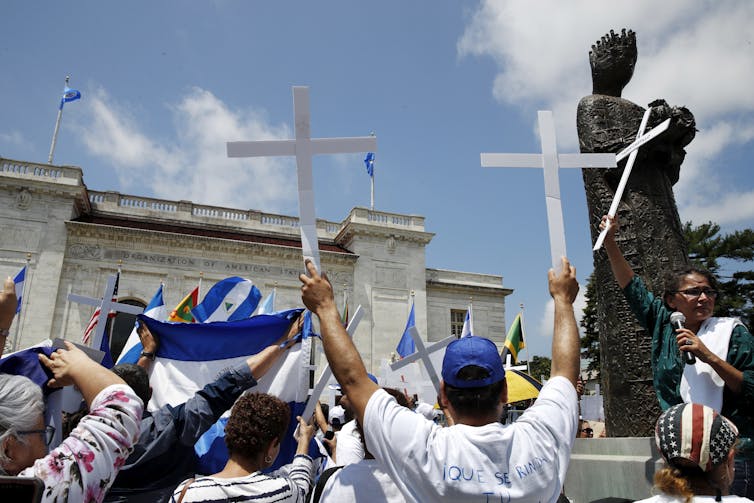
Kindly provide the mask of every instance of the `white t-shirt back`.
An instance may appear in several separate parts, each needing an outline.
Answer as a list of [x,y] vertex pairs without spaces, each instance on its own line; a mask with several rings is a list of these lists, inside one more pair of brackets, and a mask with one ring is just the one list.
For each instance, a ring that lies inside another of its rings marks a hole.
[[564,377],[553,377],[542,389],[537,400],[515,423],[508,425],[493,423],[478,427],[461,424],[444,428],[397,404],[391,396],[381,390],[374,393],[367,404],[364,421],[367,446],[393,480],[408,501],[489,502],[549,502],[558,499],[565,478],[578,422],[577,396],[574,386]]

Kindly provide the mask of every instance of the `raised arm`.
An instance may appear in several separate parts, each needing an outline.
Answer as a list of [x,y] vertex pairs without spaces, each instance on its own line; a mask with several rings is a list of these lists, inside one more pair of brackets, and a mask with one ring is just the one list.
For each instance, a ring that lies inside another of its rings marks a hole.
[[580,345],[578,331],[573,308],[573,303],[577,295],[579,288],[576,278],[576,272],[575,267],[571,266],[567,258],[562,257],[562,273],[556,274],[552,268],[548,273],[549,283],[549,290],[554,302],[554,325],[552,349],[552,357],[551,376],[562,376],[568,379],[576,386],[579,373],[580,361]]
[[609,228],[604,241],[604,246],[607,253],[614,276],[618,284],[621,288],[625,288],[634,276],[634,273],[631,267],[624,257],[615,240],[615,235],[620,226],[617,215],[613,217],[604,215],[600,224],[600,230],[602,230],[609,224]]
[[349,337],[341,321],[333,295],[332,287],[325,274],[320,276],[313,263],[307,260],[306,264],[308,275],[301,274],[300,279],[302,283],[302,298],[305,306],[318,316],[320,323],[321,334],[326,357],[336,379],[340,383],[343,393],[348,396],[353,406],[355,415],[361,424],[367,403],[372,394],[379,388],[368,376],[363,362],[355,346]]

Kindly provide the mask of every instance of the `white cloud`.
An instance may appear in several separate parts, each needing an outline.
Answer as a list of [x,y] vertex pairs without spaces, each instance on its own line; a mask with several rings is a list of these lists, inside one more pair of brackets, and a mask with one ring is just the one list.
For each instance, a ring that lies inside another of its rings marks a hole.
[[230,140],[291,138],[290,130],[286,125],[276,126],[268,124],[257,111],[233,111],[210,92],[199,88],[192,88],[179,102],[168,107],[176,127],[175,141],[159,143],[149,138],[124,104],[118,102],[101,89],[90,93],[85,112],[85,119],[77,124],[82,140],[90,152],[104,159],[115,168],[122,188],[140,193],[150,189],[156,197],[175,200],[184,199],[200,203],[241,208],[251,208],[274,212],[290,211],[295,202],[295,179],[293,162],[281,158],[227,159],[224,143]]
[[0,132],[0,146],[4,144],[14,147],[20,147],[26,150],[33,150],[33,145],[30,141],[25,138],[21,132],[17,131],[12,131],[8,133]]
[[719,157],[725,149],[745,147],[754,138],[754,94],[750,90],[754,75],[751,27],[754,23],[754,3],[745,1],[728,2],[628,0],[609,2],[590,0],[571,1],[543,0],[534,9],[529,2],[485,0],[473,15],[457,45],[460,56],[489,56],[498,64],[498,71],[492,91],[498,101],[531,110],[544,106],[554,111],[559,142],[563,148],[576,149],[575,112],[577,101],[592,90],[587,51],[597,39],[611,29],[630,28],[636,32],[639,56],[634,77],[623,96],[643,106],[660,96],[673,105],[687,105],[695,115],[700,132],[689,146],[680,181],[675,190],[682,215],[697,222],[719,219],[720,223],[750,222],[754,212],[750,189],[732,183],[724,170],[716,169]]
[[[554,322],[554,301],[550,298],[545,305],[543,314],[538,324],[538,335],[547,340],[550,346],[553,334]],[[580,323],[583,316],[583,311],[586,306],[585,292],[586,288],[582,285],[574,302],[574,311],[577,323],[579,327],[579,333],[582,331]],[[550,347],[545,348],[549,351]]]

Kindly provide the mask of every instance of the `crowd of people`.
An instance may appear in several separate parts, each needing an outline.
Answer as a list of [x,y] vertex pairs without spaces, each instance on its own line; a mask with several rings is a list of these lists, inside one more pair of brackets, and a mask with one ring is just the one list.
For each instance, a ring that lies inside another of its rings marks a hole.
[[[368,371],[341,321],[330,281],[308,261],[301,277],[303,305],[318,317],[324,352],[342,395],[337,407],[317,406],[314,418],[297,418],[295,457],[285,466],[271,472],[292,415],[288,404],[269,394],[253,392],[258,380],[299,340],[303,316],[296,317],[281,339],[218,377],[181,405],[146,411],[151,392],[148,373],[160,341],[144,324],[138,330],[145,350],[137,364],[103,368],[73,344],[38,358],[51,377],[48,387],[75,385],[85,399],[80,414],[71,414],[63,443],[47,452],[52,432],[44,420],[44,394],[39,385],[20,375],[0,375],[0,469],[5,480],[32,480],[40,489],[41,501],[300,502],[564,501],[563,488],[575,439],[594,436],[590,426],[578,416],[580,345],[573,305],[579,289],[575,268],[563,257],[561,270],[548,272],[549,291],[554,303],[551,374],[533,404],[511,425],[501,421],[508,394],[503,361],[494,342],[479,336],[462,337],[448,344],[442,363],[438,407],[416,404],[402,392],[381,386]],[[605,245],[616,278],[638,318],[651,335],[656,394],[664,411],[656,425],[656,443],[668,466],[655,475],[655,495],[644,501],[752,501],[752,415],[754,411],[754,339],[741,323],[711,317],[717,292],[713,277],[696,270],[681,272],[662,296],[654,297],[630,268],[615,243],[616,219],[604,218],[602,226],[610,226]],[[196,474],[194,444],[227,410],[231,411],[224,431],[229,460],[218,473]],[[7,337],[16,304],[11,280],[0,295],[0,338]],[[672,327],[669,316],[675,310],[686,315],[684,328]],[[695,354],[697,365],[684,365],[683,353]],[[320,456],[312,457],[312,445],[321,445]]]

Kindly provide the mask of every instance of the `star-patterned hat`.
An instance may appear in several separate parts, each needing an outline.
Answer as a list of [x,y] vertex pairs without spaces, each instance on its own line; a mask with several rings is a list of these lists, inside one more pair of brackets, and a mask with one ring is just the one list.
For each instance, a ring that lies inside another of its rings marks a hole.
[[738,435],[738,430],[733,423],[710,408],[701,404],[685,403],[673,406],[661,414],[656,424],[655,437],[658,448],[669,465],[681,468],[691,466],[697,466],[706,472],[725,461]]

